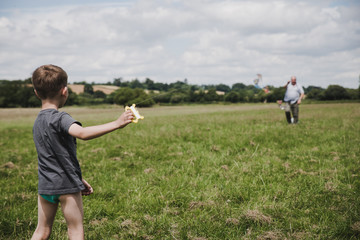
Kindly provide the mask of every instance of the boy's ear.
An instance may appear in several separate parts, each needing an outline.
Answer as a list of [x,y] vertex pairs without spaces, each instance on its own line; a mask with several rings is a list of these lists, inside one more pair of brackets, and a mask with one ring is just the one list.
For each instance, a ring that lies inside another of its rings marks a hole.
[[40,99],[41,99],[38,94],[36,90],[34,88],[34,92],[36,96]]
[[66,86],[62,88],[61,91],[61,95],[62,95],[66,96],[68,92],[68,90],[67,86]]

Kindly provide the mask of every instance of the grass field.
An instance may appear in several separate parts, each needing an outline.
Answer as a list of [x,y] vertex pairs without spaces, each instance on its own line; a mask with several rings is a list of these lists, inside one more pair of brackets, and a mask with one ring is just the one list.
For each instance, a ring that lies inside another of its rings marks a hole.
[[[85,224],[86,239],[190,239],[194,240],[217,239],[360,239],[360,104],[356,103],[340,104],[306,104],[300,106],[300,124],[288,126],[283,112],[274,104],[218,105],[168,107],[158,107],[139,110],[145,119],[135,124],[97,139],[86,141],[78,140],[78,157],[81,164],[84,178],[94,187],[94,194],[84,198]],[[37,222],[37,157],[32,138],[32,125],[39,109],[0,109],[0,149],[1,153],[0,172],[1,176],[0,209],[0,239],[30,239]],[[63,108],[85,126],[112,121],[123,110],[119,107],[102,106],[104,108]],[[67,239],[65,222],[59,209],[55,222],[51,239]]]

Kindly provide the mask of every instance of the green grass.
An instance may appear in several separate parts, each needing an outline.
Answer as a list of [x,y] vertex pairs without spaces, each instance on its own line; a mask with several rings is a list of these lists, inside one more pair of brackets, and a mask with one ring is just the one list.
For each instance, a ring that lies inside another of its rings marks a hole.
[[[78,157],[81,164],[84,177],[94,188],[94,194],[84,198],[85,226],[86,239],[286,239],[360,239],[360,103],[344,103],[340,104],[313,104],[300,106],[300,124],[288,126],[283,112],[274,104],[214,105],[197,106],[161,107],[139,110],[146,118],[123,129],[90,141],[78,141]],[[0,239],[30,239],[37,223],[37,157],[32,138],[32,125],[39,109],[0,109],[1,192],[0,197]],[[109,108],[63,108],[86,126],[113,120],[124,109],[113,107]],[[59,209],[53,229],[52,239],[67,239],[65,222]],[[15,165],[8,167],[9,161]]]

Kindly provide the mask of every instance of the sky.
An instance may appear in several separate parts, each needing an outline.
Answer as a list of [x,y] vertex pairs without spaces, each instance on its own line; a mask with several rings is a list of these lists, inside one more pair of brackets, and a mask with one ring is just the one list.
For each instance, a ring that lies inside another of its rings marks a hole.
[[358,88],[360,81],[360,0],[354,0],[310,0],[255,0],[251,1],[235,0],[125,0],[121,1],[109,0],[52,0],[0,0],[0,79],[12,80],[29,78],[36,68],[45,64],[52,64],[62,67],[68,74],[70,83],[82,81],[101,83],[111,82],[116,78],[121,78],[125,81],[136,79],[143,81],[148,77],[156,82],[168,83],[187,80],[188,84],[225,84],[231,87],[235,83],[253,84],[258,74],[262,74],[261,86],[270,85],[277,87],[284,86],[293,74],[301,85],[327,87],[334,84],[349,88]]

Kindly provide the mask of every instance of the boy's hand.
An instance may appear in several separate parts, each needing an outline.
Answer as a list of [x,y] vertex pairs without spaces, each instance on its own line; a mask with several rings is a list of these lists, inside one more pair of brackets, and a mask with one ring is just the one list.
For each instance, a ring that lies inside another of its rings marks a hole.
[[126,111],[120,115],[120,116],[116,121],[119,127],[119,128],[123,128],[124,127],[130,123],[131,123],[133,118],[134,118],[133,114],[131,110],[128,110]]
[[89,183],[83,179],[82,180],[82,181],[85,187],[85,189],[81,191],[82,195],[89,195],[93,193],[93,189]]

